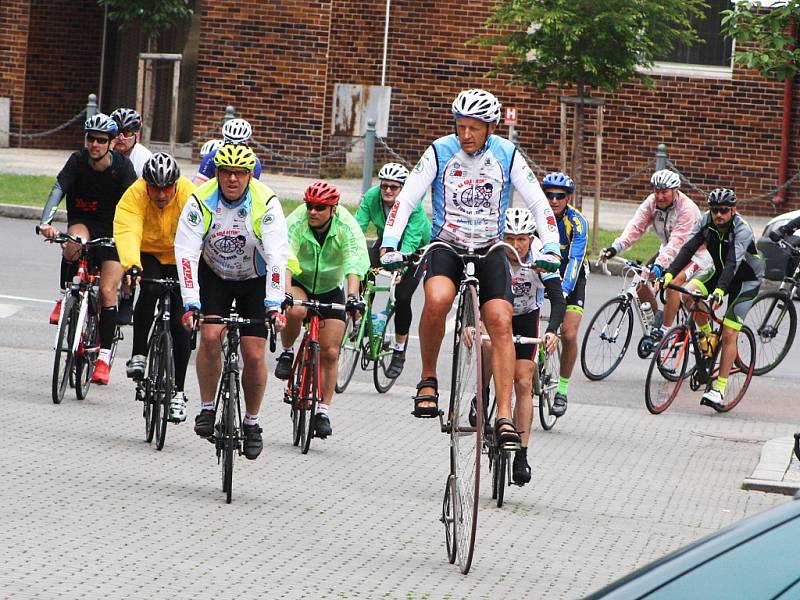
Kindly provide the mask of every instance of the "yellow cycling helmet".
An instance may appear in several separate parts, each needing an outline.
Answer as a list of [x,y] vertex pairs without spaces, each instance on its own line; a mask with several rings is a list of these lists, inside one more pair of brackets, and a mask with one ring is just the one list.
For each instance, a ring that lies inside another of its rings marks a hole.
[[217,168],[239,168],[253,171],[256,164],[256,157],[252,149],[243,145],[226,144],[217,150],[214,156],[214,163]]

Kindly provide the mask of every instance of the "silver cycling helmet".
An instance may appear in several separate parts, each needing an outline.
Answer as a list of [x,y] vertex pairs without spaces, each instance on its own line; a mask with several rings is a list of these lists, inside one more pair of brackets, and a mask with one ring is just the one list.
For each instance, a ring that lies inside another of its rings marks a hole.
[[112,118],[105,114],[101,113],[97,113],[85,121],[84,128],[85,132],[96,132],[108,134],[112,137],[116,136],[118,132],[118,127],[116,122]]
[[404,184],[409,174],[408,168],[398,163],[388,163],[383,165],[378,174],[378,179],[394,181]]
[[235,118],[224,123],[222,127],[222,134],[225,143],[236,144],[242,144],[248,141],[252,136],[252,128],[249,122],[240,118]]
[[452,104],[452,112],[455,118],[464,117],[469,117],[477,119],[487,123],[499,123],[501,116],[501,105],[497,98],[491,93],[481,89],[470,89],[460,92]]
[[212,139],[203,144],[200,150],[200,156],[201,160],[209,154],[217,150],[224,145],[224,141],[220,139]]
[[681,186],[680,176],[676,173],[667,169],[663,169],[655,172],[652,176],[650,181],[653,188],[657,190],[672,189],[677,189]]
[[510,208],[506,210],[505,233],[513,235],[533,235],[536,230],[535,220],[531,212],[526,208]]
[[136,110],[129,108],[119,108],[112,112],[110,116],[117,124],[120,131],[139,132],[142,126],[142,117]]
[[161,188],[175,184],[180,176],[180,169],[177,163],[173,157],[166,153],[159,152],[151,156],[144,164],[143,169],[142,176],[147,183],[153,186]]

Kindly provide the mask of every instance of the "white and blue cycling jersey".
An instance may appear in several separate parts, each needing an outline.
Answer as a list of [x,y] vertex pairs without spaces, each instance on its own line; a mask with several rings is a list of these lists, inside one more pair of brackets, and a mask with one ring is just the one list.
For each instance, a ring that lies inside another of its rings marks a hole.
[[[559,272],[549,273],[538,273],[534,268],[510,262],[511,285],[513,300],[513,316],[525,315],[542,308],[545,298],[545,286],[544,282],[550,279],[560,280]],[[535,260],[541,251],[542,245],[538,238],[534,237],[532,241],[531,250],[523,259],[525,263],[530,263]]]
[[559,238],[554,215],[533,172],[511,142],[496,135],[490,135],[482,151],[472,156],[463,151],[455,133],[435,140],[428,148],[409,176],[386,220],[382,247],[396,249],[411,213],[431,186],[432,224],[431,239],[444,241],[460,249],[484,249],[503,238],[505,223],[505,212],[508,207],[511,188],[513,186],[535,218],[537,231],[543,243],[544,253],[560,256]]
[[[216,149],[205,156],[202,160],[193,181],[197,185],[201,184],[216,176],[216,167],[214,163],[214,157],[217,151]],[[260,160],[256,156],[256,164],[254,170],[254,179],[260,179],[262,167]]]

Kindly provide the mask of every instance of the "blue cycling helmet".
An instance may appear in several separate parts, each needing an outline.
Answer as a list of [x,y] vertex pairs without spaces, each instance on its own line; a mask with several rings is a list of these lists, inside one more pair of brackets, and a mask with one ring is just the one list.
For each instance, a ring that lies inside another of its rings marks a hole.
[[102,113],[97,113],[85,121],[84,128],[86,132],[96,132],[108,134],[112,137],[116,136],[118,132],[118,124],[110,117]]
[[562,189],[568,193],[572,193],[574,189],[574,181],[568,176],[561,172],[551,172],[542,181],[541,187],[550,187]]

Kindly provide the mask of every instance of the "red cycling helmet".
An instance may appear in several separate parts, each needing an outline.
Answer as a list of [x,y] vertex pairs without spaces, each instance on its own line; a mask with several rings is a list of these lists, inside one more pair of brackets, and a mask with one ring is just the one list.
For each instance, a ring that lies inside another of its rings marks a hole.
[[310,203],[334,206],[338,204],[340,199],[340,194],[337,188],[332,184],[322,181],[317,181],[312,184],[305,190],[304,197],[305,202]]

